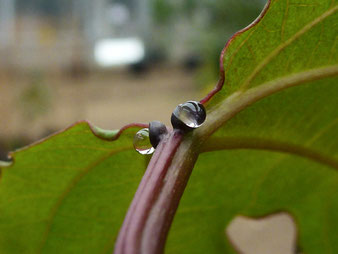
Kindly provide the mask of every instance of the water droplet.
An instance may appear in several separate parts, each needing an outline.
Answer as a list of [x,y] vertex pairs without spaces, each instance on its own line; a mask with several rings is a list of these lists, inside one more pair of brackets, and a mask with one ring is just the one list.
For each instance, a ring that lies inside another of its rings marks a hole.
[[162,123],[158,121],[153,121],[149,123],[149,136],[150,142],[155,149],[157,148],[157,146],[165,135],[169,132],[168,131],[165,125]]
[[147,128],[145,128],[140,130],[135,134],[134,138],[133,143],[135,150],[141,154],[145,155],[148,154],[152,154],[155,150],[152,146],[150,142],[149,135],[149,129]]
[[201,103],[194,101],[188,101],[188,102],[181,104],[178,105],[173,112],[171,118],[171,122],[174,128],[178,129],[189,130],[197,128],[201,126],[204,122],[206,118],[206,112],[204,107]]

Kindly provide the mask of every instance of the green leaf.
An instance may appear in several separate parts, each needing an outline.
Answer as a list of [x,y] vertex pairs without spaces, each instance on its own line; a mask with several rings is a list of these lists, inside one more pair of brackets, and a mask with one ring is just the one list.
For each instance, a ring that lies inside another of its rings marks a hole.
[[[226,46],[223,60],[225,87],[207,102],[208,117],[205,124],[186,137],[205,142],[200,156],[180,205],[170,233],[166,250],[169,253],[210,253],[235,252],[225,234],[226,227],[235,215],[262,216],[283,210],[289,212],[296,220],[299,233],[299,242],[305,253],[338,253],[338,201],[336,197],[338,193],[338,144],[337,140],[338,126],[337,47],[337,2],[330,0],[273,0],[253,25],[235,35]],[[119,228],[142,175],[146,160],[132,149],[132,139],[139,127],[124,128],[123,132],[105,131],[81,122],[43,141],[14,153],[12,166],[0,164],[2,176],[0,184],[0,253],[111,253]]]
[[138,156],[133,148],[132,139],[139,127],[126,128],[118,138],[117,133],[95,128],[96,134],[116,140],[111,141],[96,137],[87,122],[81,122],[39,143],[13,153],[14,161],[12,166],[3,169],[0,187],[0,253],[103,253],[112,252],[115,239],[131,200],[144,171],[145,163],[143,156]]
[[208,153],[200,155],[176,215],[167,246],[167,253],[233,253],[234,251],[225,233],[226,227],[235,216],[240,214],[253,217],[262,216],[281,211],[288,211],[295,219],[299,233],[299,243],[304,253],[338,253],[338,201],[337,197],[338,191],[338,105],[337,7],[336,1],[302,1],[274,0],[266,8],[266,12],[250,27],[235,35],[225,49],[223,61],[225,76],[224,88],[208,102],[208,119],[204,126],[197,130],[195,135],[202,138],[211,136],[202,149]]
[[265,10],[257,20],[252,25],[236,34],[229,42],[225,49],[223,61],[225,76],[225,86],[212,101],[213,105],[236,90],[261,85],[269,81],[275,80],[280,77],[284,77],[299,73],[308,70],[313,70],[326,66],[336,65],[338,56],[337,47],[337,1],[333,0],[324,0],[320,1],[316,0],[296,1],[285,0],[279,1],[273,0],[266,6]]

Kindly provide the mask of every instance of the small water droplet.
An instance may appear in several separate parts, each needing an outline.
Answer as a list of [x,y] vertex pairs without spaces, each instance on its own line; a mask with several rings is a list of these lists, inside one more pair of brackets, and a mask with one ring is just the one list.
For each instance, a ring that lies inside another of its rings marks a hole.
[[200,127],[204,122],[206,118],[206,112],[204,107],[201,103],[194,101],[188,101],[188,102],[181,104],[178,105],[175,109],[172,114],[171,121],[174,128],[183,129],[194,129]]
[[134,138],[133,143],[135,150],[141,154],[145,155],[148,154],[152,154],[155,150],[152,146],[150,142],[149,135],[149,129],[147,128],[145,128],[140,130],[135,134]]
[[156,149],[158,145],[163,138],[168,132],[167,127],[162,123],[158,121],[153,121],[149,123],[149,136],[150,142],[155,149]]

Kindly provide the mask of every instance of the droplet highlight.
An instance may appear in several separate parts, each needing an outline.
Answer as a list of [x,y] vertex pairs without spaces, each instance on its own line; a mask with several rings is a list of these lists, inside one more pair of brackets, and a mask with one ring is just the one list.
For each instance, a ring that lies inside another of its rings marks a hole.
[[201,126],[204,122],[206,118],[206,111],[204,107],[201,103],[194,101],[188,101],[188,102],[181,104],[178,105],[173,112],[171,118],[171,122],[174,128],[179,129],[183,129],[187,130],[195,129]]
[[151,145],[149,137],[149,129],[147,128],[146,128],[139,130],[134,137],[133,144],[136,151],[143,155],[152,154],[155,150],[153,146]]

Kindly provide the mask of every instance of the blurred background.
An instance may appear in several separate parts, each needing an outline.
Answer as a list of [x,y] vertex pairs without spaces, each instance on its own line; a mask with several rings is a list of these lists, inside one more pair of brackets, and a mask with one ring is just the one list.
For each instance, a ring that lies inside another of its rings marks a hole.
[[218,78],[218,59],[223,46],[232,34],[252,22],[258,15],[265,4],[264,0],[136,0],[0,0],[0,160],[6,159],[8,151],[20,147],[65,127],[79,120],[85,119],[102,128],[117,129],[131,122],[147,122],[157,119],[169,125],[170,114],[177,104],[191,99],[198,100],[204,97],[208,91],[212,89]]

